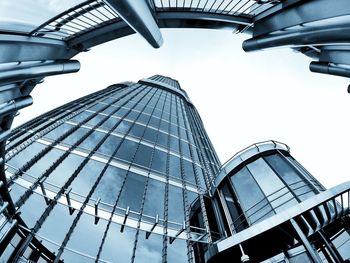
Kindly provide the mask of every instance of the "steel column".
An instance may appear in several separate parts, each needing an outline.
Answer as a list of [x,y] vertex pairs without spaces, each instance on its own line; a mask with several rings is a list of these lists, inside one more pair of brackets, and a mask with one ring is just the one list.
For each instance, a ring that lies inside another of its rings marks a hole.
[[155,48],[159,48],[163,43],[163,39],[159,28],[153,16],[150,8],[145,0],[105,0],[106,4],[112,8],[128,25],[141,35]]

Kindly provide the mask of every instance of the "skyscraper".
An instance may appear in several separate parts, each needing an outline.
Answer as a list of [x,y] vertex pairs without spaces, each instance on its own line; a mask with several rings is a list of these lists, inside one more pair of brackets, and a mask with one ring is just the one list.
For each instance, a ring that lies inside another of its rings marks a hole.
[[[13,204],[7,205],[15,211],[11,222],[16,220],[17,225],[12,232],[6,235],[9,245],[1,250],[2,260],[17,260],[81,262],[185,262],[193,260],[192,242],[207,242],[213,238],[208,231],[208,217],[202,195],[209,187],[220,167],[220,163],[205,131],[201,119],[186,93],[174,79],[160,76],[154,76],[135,83],[128,82],[115,85],[62,106],[28,122],[14,130],[7,146],[6,165],[7,184]],[[201,226],[191,226],[189,221],[191,204],[198,199],[201,207]]]
[[201,263],[234,262],[295,263],[350,262],[350,181],[327,190],[299,163],[292,157],[288,146],[279,142],[269,141],[255,144],[236,154],[222,166],[219,161],[206,133],[199,115],[187,95],[176,80],[158,75],[135,83],[127,82],[117,84],[64,105],[32,120],[14,130],[8,140],[6,152],[6,180],[1,181],[0,220],[0,262],[189,262]]

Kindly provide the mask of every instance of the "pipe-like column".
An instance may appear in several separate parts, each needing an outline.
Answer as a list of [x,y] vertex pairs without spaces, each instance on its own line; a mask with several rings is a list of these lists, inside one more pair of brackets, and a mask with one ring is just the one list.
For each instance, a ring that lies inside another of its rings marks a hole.
[[25,107],[32,105],[33,101],[32,97],[28,95],[28,96],[18,98],[11,101],[1,107],[0,108],[0,117],[2,117],[17,111]]
[[350,32],[350,26],[346,25],[346,26],[333,27],[313,28],[309,28],[305,30],[283,31],[273,34],[269,34],[257,37],[252,38],[244,41],[242,46],[245,51],[255,51],[269,48],[285,46],[296,46],[317,45],[332,44],[337,43],[341,44],[344,43],[348,43],[350,40],[348,36]]
[[64,61],[45,62],[33,64],[28,64],[25,66],[18,65],[10,69],[5,70],[0,72],[0,85],[4,85],[20,81],[38,78],[42,78],[48,76],[62,74],[71,73],[79,71],[80,67],[79,61],[75,60],[62,60]]
[[311,72],[327,74],[345,77],[350,77],[350,68],[345,68],[337,66],[337,65],[326,62],[318,62],[312,61],[314,62],[311,62],[309,67]]
[[151,12],[150,8],[146,2],[146,0],[105,0],[106,3],[134,30],[141,35],[155,48],[159,48],[163,44],[163,40],[162,35],[158,26]]

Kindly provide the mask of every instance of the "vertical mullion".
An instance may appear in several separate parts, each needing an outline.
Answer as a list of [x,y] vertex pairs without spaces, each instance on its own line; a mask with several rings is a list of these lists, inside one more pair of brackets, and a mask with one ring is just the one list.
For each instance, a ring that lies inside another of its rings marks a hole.
[[[120,196],[122,192],[129,173],[130,169],[132,166],[135,156],[137,152],[137,148],[131,160],[129,160],[129,167],[124,177],[117,197],[112,209],[105,231],[104,231],[100,246],[96,256],[96,262],[98,262],[99,258],[100,258],[104,243],[106,239],[108,232],[110,226],[112,222],[112,218],[119,202]],[[128,134],[132,128],[136,121],[141,115],[143,111],[146,107],[147,103],[143,106],[143,109],[139,112],[137,118],[136,116],[135,120],[129,128],[128,131],[126,131],[122,140],[123,142]],[[120,147],[122,143],[122,141],[112,155],[113,156],[115,156],[119,150]],[[153,92],[152,96],[149,98],[148,102],[151,101],[151,100],[156,93],[157,92]],[[142,97],[139,101],[134,104],[134,107],[143,99]],[[130,109],[126,115],[125,116],[132,111],[132,107],[130,107]],[[149,93],[153,90],[149,89],[148,93]],[[122,117],[121,120],[123,119]],[[134,245],[135,247],[135,242]]]

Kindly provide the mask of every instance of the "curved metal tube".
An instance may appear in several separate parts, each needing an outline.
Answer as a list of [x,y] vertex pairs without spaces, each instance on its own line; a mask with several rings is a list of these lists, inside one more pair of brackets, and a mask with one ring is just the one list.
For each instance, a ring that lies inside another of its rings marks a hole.
[[44,63],[40,63],[23,67],[18,66],[10,69],[0,72],[0,85],[8,84],[30,79],[41,78],[52,75],[56,75],[60,74],[71,73],[79,71],[80,67],[79,61],[75,60],[66,60],[62,61],[57,61]]
[[317,62],[313,61],[315,62],[311,62],[309,67],[311,72],[326,74],[334,75],[339,76],[346,77],[350,77],[350,68],[348,69],[337,66],[337,65],[326,62]]
[[25,107],[32,105],[33,101],[32,97],[30,96],[24,96],[26,97],[21,97],[13,100],[9,102],[2,107],[0,109],[0,117],[4,116],[17,111]]
[[145,0],[106,0],[105,2],[132,28],[137,32],[141,34],[154,48],[159,48],[163,44],[163,40],[162,35],[158,26],[151,12],[150,8],[147,4]]
[[321,28],[319,29],[310,29],[302,31],[294,31],[289,33],[288,31],[277,34],[272,34],[259,37],[252,38],[244,41],[242,45],[243,48],[246,52],[269,48],[284,46],[293,46],[316,45],[324,45],[338,43],[348,43],[349,41],[350,26],[346,26],[344,27]]

